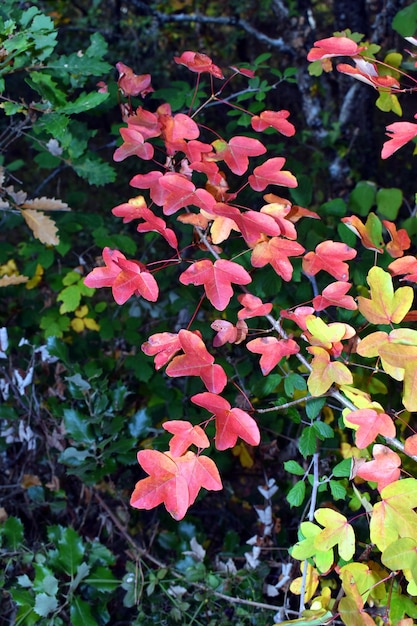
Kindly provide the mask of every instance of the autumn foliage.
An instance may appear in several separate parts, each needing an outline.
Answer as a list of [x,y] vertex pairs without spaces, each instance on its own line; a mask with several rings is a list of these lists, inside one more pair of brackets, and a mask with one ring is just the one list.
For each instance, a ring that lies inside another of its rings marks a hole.
[[[103,249],[103,265],[92,269],[84,281],[88,287],[110,287],[116,302],[123,305],[132,295],[154,303],[159,298],[158,275],[168,267],[177,267],[178,284],[196,292],[201,298],[200,305],[210,311],[212,336],[200,328],[197,312],[186,327],[150,335],[141,348],[169,378],[197,377],[202,391],[183,400],[191,408],[199,407],[199,424],[186,419],[164,421],[163,428],[172,435],[168,451],[139,450],[137,458],[147,476],[137,482],[130,501],[133,507],[147,509],[163,504],[176,521],[184,517],[202,489],[221,490],[220,473],[210,455],[211,443],[220,451],[234,448],[240,440],[249,446],[259,445],[262,436],[257,421],[257,408],[221,362],[222,350],[231,351],[237,347],[267,376],[279,366],[296,370],[306,379],[307,389],[299,403],[321,397],[333,408],[336,403],[342,412],[341,424],[351,442],[346,458],[352,458],[349,470],[358,503],[356,515],[350,520],[334,506],[314,507],[320,482],[314,478],[309,519],[300,524],[299,541],[290,552],[293,558],[303,562],[301,582],[292,589],[301,596],[301,606],[312,602],[303,624],[329,623],[336,615],[347,625],[377,624],[368,608],[377,603],[388,607],[387,594],[400,599],[405,588],[410,596],[417,596],[416,534],[417,480],[408,476],[402,462],[416,456],[416,440],[401,427],[403,413],[417,411],[417,332],[406,324],[413,311],[414,289],[409,284],[397,287],[398,281],[417,282],[417,261],[413,255],[404,255],[412,243],[405,231],[371,213],[365,223],[356,214],[341,220],[357,237],[357,247],[327,238],[307,249],[298,240],[298,221],[319,219],[319,215],[288,200],[288,190],[297,187],[297,178],[286,166],[286,157],[270,154],[263,134],[267,129],[291,138],[296,132],[288,111],[264,111],[250,117],[250,135],[222,137],[199,124],[199,110],[173,114],[169,104],[161,104],[152,112],[141,106],[130,110],[120,131],[122,142],[113,155],[116,162],[132,157],[148,162],[148,172],[135,174],[129,184],[143,193],[112,209],[115,216],[137,224],[137,233],[156,232],[169,246],[168,258],[129,260],[119,250]],[[401,91],[400,77],[375,59],[367,43],[343,34],[316,42],[307,59],[329,72],[334,57],[349,57],[352,63],[336,64],[336,69],[375,88],[396,112]],[[316,276],[325,277],[326,287],[288,311],[260,299],[253,286],[256,276],[269,266],[285,283],[303,279],[316,286]],[[187,51],[174,60],[198,75],[208,74],[213,90],[208,102],[222,102],[224,86],[239,72],[234,68],[224,72],[204,54]],[[373,375],[381,371],[402,388],[402,407],[383,406],[374,399],[368,378],[358,373],[364,367]],[[387,126],[389,137],[381,151],[385,159],[417,135],[417,124],[398,121]],[[127,97],[147,94],[153,89],[147,76],[136,76],[131,69],[118,62],[120,91]],[[328,424],[323,413],[306,425],[299,450],[304,457],[313,456]],[[375,260],[359,293],[352,292],[352,265],[364,249],[375,252]],[[332,572],[338,576],[343,597],[338,604],[325,579]],[[362,560],[363,540],[380,553],[380,563]],[[248,328],[248,319],[265,319],[267,328]],[[239,401],[234,407],[224,395],[233,385]],[[400,575],[407,580],[389,587],[388,581]],[[369,500],[360,492],[364,481],[369,484]],[[413,622],[403,612],[399,625],[407,626]],[[349,312],[349,324],[338,318],[340,311]],[[357,528],[358,517],[362,525],[359,539]],[[207,436],[214,431],[212,443]]]

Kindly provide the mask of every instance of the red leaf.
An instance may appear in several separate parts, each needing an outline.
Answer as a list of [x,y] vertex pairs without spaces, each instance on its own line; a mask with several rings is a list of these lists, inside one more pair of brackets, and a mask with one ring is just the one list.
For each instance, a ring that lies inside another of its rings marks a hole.
[[251,126],[256,131],[262,131],[270,127],[274,128],[284,135],[290,137],[296,133],[294,125],[287,120],[290,114],[290,112],[286,110],[274,111],[266,110],[260,113],[260,116],[256,115],[251,118]]
[[340,281],[329,284],[323,291],[322,294],[315,297],[312,302],[315,311],[320,311],[325,309],[330,306],[335,306],[352,310],[357,310],[357,305],[352,296],[345,295],[351,286],[351,283]]
[[404,251],[411,247],[411,241],[409,235],[405,229],[401,229],[397,230],[396,226],[393,222],[386,220],[382,220],[383,224],[387,230],[391,238],[390,242],[386,244],[386,250],[392,258],[398,258],[403,257]]
[[238,175],[242,175],[247,171],[249,163],[248,156],[260,156],[266,152],[266,148],[261,142],[256,139],[244,136],[235,136],[227,143],[222,140],[215,140],[212,144],[216,151],[215,159],[224,161],[228,166],[232,172]]
[[133,295],[141,296],[148,301],[154,302],[158,299],[159,291],[157,283],[152,274],[148,272],[143,264],[137,261],[132,261],[123,259],[119,259],[117,263],[122,270],[113,281],[112,288],[113,297],[118,304],[123,304]]
[[240,295],[237,299],[244,308],[238,312],[238,319],[242,320],[259,316],[263,316],[268,315],[271,311],[273,306],[272,303],[262,303],[262,300],[256,296],[248,293]]
[[252,247],[261,239],[263,235],[272,236],[281,234],[281,230],[275,219],[269,215],[259,212],[250,210],[243,212],[236,208],[224,203],[220,202],[214,205],[212,212],[216,215],[221,216],[233,221],[237,226],[247,244]]
[[281,312],[281,317],[294,321],[303,331],[307,331],[307,327],[306,320],[307,316],[314,314],[315,311],[313,307],[305,306],[300,306],[291,311],[283,309]]
[[181,349],[178,333],[161,332],[163,333],[157,333],[149,337],[148,341],[142,344],[141,348],[144,353],[149,356],[155,356],[154,362],[155,364],[155,369],[158,370],[170,360],[177,351],[178,353]]
[[121,252],[105,247],[103,250],[102,256],[106,267],[98,267],[93,269],[84,279],[84,284],[88,287],[94,288],[109,287],[113,285],[114,280],[121,271],[121,269],[117,263],[117,260],[126,258]]
[[121,62],[117,62],[116,67],[119,73],[118,85],[124,96],[136,96],[140,94],[143,97],[154,90],[151,86],[151,74],[140,75],[136,75],[131,68]]
[[388,437],[395,437],[396,433],[395,425],[391,417],[382,412],[378,412],[374,409],[369,408],[353,411],[344,416],[345,421],[349,426],[349,423],[355,424],[359,427],[356,431],[356,444],[359,449],[365,448],[373,442],[379,434]]
[[308,52],[307,60],[311,61],[338,56],[354,56],[359,53],[361,49],[358,46],[355,41],[343,36],[341,37],[331,37],[316,41],[313,48]]
[[293,188],[299,186],[295,177],[290,171],[282,171],[282,167],[284,166],[286,159],[282,157],[273,157],[254,169],[253,174],[248,177],[249,184],[254,191],[262,191],[270,184],[278,185]]
[[374,460],[359,465],[359,467],[352,466],[352,477],[358,476],[368,481],[377,482],[378,487],[378,491],[382,492],[382,489],[391,483],[399,479],[400,475],[401,458],[389,448],[380,444],[375,444],[373,448],[373,454]]
[[142,219],[145,221],[137,226],[137,232],[157,232],[163,236],[170,246],[176,249],[178,245],[176,234],[173,230],[168,228],[164,220],[158,217],[147,207],[143,195],[132,199],[128,202],[117,206],[112,209],[112,213],[117,216],[122,217],[124,224],[136,219]]
[[214,197],[204,189],[199,188],[196,190],[195,185],[182,174],[172,173],[168,173],[159,179],[158,183],[167,193],[163,200],[163,211],[165,215],[171,215],[180,209],[189,205],[193,205],[205,210],[209,211],[215,203]]
[[163,423],[162,425],[165,430],[174,435],[169,443],[170,453],[174,456],[180,456],[188,449],[190,445],[194,445],[200,448],[207,448],[210,444],[209,440],[203,429],[199,425],[193,426],[190,422],[183,420],[171,420]]
[[[161,179],[164,175],[160,171],[154,170],[143,175],[141,174],[136,175],[131,179],[129,184],[133,187],[141,189],[149,189],[151,198],[157,205],[162,206],[165,198],[168,194],[168,191],[159,184]],[[174,175],[171,173],[166,173],[165,176]]]
[[216,78],[223,79],[224,77],[221,70],[218,66],[214,65],[210,57],[202,53],[190,51],[186,51],[182,53],[180,57],[174,57],[174,61],[185,66],[190,70],[199,74],[204,72],[208,72]]
[[217,334],[213,341],[213,347],[219,347],[227,343],[231,343],[238,344],[245,340],[248,332],[248,328],[246,324],[243,320],[239,320],[235,326],[231,323],[225,320],[216,320],[211,324],[211,328],[217,332]]
[[417,282],[417,258],[411,255],[407,255],[392,262],[388,267],[388,269],[393,276],[404,275],[404,278],[400,280],[406,280],[412,282]]
[[260,441],[260,435],[258,427],[254,419],[241,409],[237,408],[231,409],[231,406],[227,400],[213,393],[204,392],[191,397],[192,402],[206,409],[215,415],[216,425],[215,445],[218,450],[224,450],[235,446],[238,436],[250,445],[258,445]]
[[279,237],[274,237],[268,241],[264,241],[259,243],[254,247],[251,258],[251,263],[253,267],[263,267],[269,263],[273,267],[277,274],[281,276],[287,282],[292,279],[293,268],[289,260],[289,256],[298,256],[304,252],[304,248],[296,241],[292,241]]
[[132,507],[149,510],[163,503],[174,519],[181,520],[195,500],[201,487],[210,490],[219,490],[223,488],[216,465],[212,460],[204,456],[198,456],[190,451],[181,456],[174,456],[169,452],[164,453],[154,450],[142,450],[137,453],[138,462],[150,476],[139,481],[136,485],[130,501]]
[[298,353],[299,351],[299,347],[295,341],[291,339],[279,339],[273,336],[258,338],[248,342],[246,346],[249,351],[257,354],[261,354],[260,365],[262,373],[265,376],[270,373],[273,368],[278,364],[283,357]]
[[390,139],[384,143],[381,154],[382,159],[386,159],[407,143],[417,136],[417,124],[408,122],[394,122],[386,127],[387,135]]
[[172,377],[191,376],[199,376],[203,381],[209,391],[215,394],[221,392],[227,384],[227,377],[223,369],[220,365],[214,363],[214,357],[208,352],[202,339],[192,332],[184,329],[181,329],[178,334],[181,348],[185,354],[174,357],[166,370],[167,375]]
[[252,279],[246,270],[239,264],[224,259],[216,260],[213,265],[212,260],[204,259],[194,263],[180,275],[179,279],[182,284],[204,285],[205,292],[207,297],[215,308],[220,311],[224,310],[227,306],[233,294],[232,283],[243,285],[250,283]]
[[123,144],[114,152],[113,157],[114,161],[120,162],[130,156],[135,155],[144,160],[149,160],[153,158],[154,154],[154,149],[152,145],[146,142],[143,136],[139,131],[132,127],[127,128],[120,128],[120,133],[123,139]]
[[161,132],[161,125],[156,114],[142,108],[143,107],[138,107],[135,113],[128,117],[128,126],[140,132],[145,139],[148,139],[160,136]]
[[389,75],[380,75],[378,72],[378,66],[374,63],[367,61],[361,57],[354,60],[355,64],[355,67],[349,64],[343,63],[337,65],[336,67],[339,72],[346,74],[377,89],[382,88],[386,90],[393,88],[399,88],[400,84],[397,79]]
[[334,242],[330,240],[319,243],[314,252],[308,252],[303,259],[303,271],[308,275],[314,276],[321,270],[325,271],[331,275],[339,281],[346,281],[349,274],[349,266],[343,261],[352,259],[356,257],[357,252],[345,244],[340,242]]

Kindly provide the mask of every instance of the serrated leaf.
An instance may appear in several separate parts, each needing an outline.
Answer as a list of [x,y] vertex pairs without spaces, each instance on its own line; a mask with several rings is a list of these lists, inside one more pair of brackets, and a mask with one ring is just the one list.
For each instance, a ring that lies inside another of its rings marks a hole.
[[45,593],[41,593],[36,595],[34,610],[38,615],[42,617],[46,617],[52,612],[56,610],[58,606],[58,601],[55,596],[51,596]]
[[71,599],[70,610],[70,617],[72,626],[97,626],[98,624],[96,620],[93,616],[91,610],[90,604],[80,598],[80,597],[76,595]]
[[294,460],[284,461],[284,469],[288,472],[292,474],[302,476],[306,473],[302,466],[297,462]]
[[307,426],[309,427],[305,427],[299,439],[298,443],[298,447],[301,454],[306,457],[315,453],[317,444],[317,437],[315,429],[311,426]]
[[32,200],[26,200],[22,207],[24,209],[49,210],[69,211],[70,209],[67,203],[63,202],[62,200],[53,198],[42,197],[40,198],[36,198]]
[[334,432],[332,428],[327,424],[321,421],[317,421],[313,423],[313,427],[315,430],[317,435],[321,440],[330,439],[334,436]]
[[11,515],[4,523],[1,528],[1,533],[5,538],[7,547],[12,550],[16,550],[22,544],[24,536],[24,529],[23,524],[19,518],[12,516]]
[[296,506],[300,506],[303,502],[305,497],[306,487],[304,481],[299,481],[291,488],[286,497],[286,498],[289,503],[291,507]]
[[59,245],[59,238],[57,235],[57,228],[55,222],[50,217],[45,215],[43,212],[32,209],[23,209],[21,213],[27,224],[32,231],[35,237],[45,244],[50,245]]
[[344,500],[346,496],[347,492],[345,487],[344,486],[340,481],[330,480],[329,483],[331,493],[334,499],[337,500],[341,499]]
[[67,435],[75,441],[86,444],[91,443],[95,440],[91,432],[91,427],[88,420],[88,417],[84,415],[75,409],[68,408],[64,410],[64,422]]
[[64,288],[59,294],[56,301],[60,301],[63,303],[60,307],[59,312],[62,314],[75,311],[79,307],[81,300],[81,294],[80,289],[78,285],[71,285]]
[[97,92],[83,93],[73,102],[65,104],[64,106],[59,107],[59,112],[67,115],[71,115],[75,114],[82,113],[98,106],[103,102],[109,97],[109,93]]
[[101,159],[95,159],[87,158],[81,162],[77,162],[71,165],[75,171],[80,177],[85,179],[92,185],[101,186],[115,181],[116,177],[116,173],[113,167]]
[[352,463],[351,459],[344,459],[344,460],[337,464],[333,469],[333,476],[338,477],[348,477],[350,476],[351,468],[351,463]]

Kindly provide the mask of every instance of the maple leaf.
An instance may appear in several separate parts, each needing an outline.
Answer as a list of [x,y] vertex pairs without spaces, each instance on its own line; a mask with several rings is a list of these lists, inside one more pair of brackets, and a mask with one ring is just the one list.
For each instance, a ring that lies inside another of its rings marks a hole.
[[341,221],[360,238],[362,243],[367,249],[374,250],[382,254],[384,243],[382,237],[382,226],[381,222],[374,212],[370,212],[368,215],[365,225],[357,216],[353,215],[349,217],[342,218]]
[[103,267],[95,267],[84,279],[84,284],[89,287],[93,288],[112,287],[114,280],[121,271],[120,266],[116,263],[120,259],[127,259],[119,250],[113,250],[108,247],[105,247],[102,252],[102,256],[105,266]]
[[329,240],[317,245],[315,251],[308,252],[303,258],[303,270],[307,275],[314,276],[321,270],[325,271],[331,275],[339,281],[347,281],[349,270],[346,260],[350,260],[356,257],[357,252],[346,244]]
[[238,311],[238,319],[242,320],[255,317],[260,316],[268,315],[271,311],[273,306],[272,303],[262,303],[262,300],[256,296],[246,293],[238,296],[238,300],[241,305],[244,308]]
[[205,292],[207,297],[211,303],[217,310],[222,311],[226,308],[233,294],[232,283],[243,285],[250,283],[252,279],[246,270],[240,265],[231,261],[219,259],[214,262],[208,259],[195,262],[180,275],[179,279],[182,284],[204,285]]
[[286,161],[286,159],[282,157],[274,157],[269,159],[259,166],[254,168],[253,173],[248,177],[248,181],[251,188],[256,191],[262,191],[270,184],[294,188],[298,186],[298,183],[295,176],[290,172],[282,169]]
[[375,544],[379,550],[383,551],[400,537],[415,537],[417,525],[417,514],[414,510],[417,506],[417,480],[413,478],[406,478],[401,480],[397,480],[388,485],[381,490],[381,502],[374,503],[370,524],[370,534],[371,542]]
[[353,411],[344,415],[344,421],[347,426],[353,424],[357,426],[355,441],[358,448],[362,449],[373,443],[378,435],[382,435],[385,437],[395,437],[396,433],[395,425],[391,417],[385,413],[369,408]]
[[164,175],[161,171],[154,170],[145,174],[137,174],[131,179],[129,184],[133,187],[141,189],[149,189],[150,197],[157,205],[162,206],[165,198],[168,194],[168,191],[159,184],[162,177],[165,176],[173,175],[173,173],[168,172]]
[[119,73],[118,86],[124,96],[135,96],[140,95],[143,97],[149,93],[153,92],[154,90],[151,85],[151,74],[140,75],[136,75],[131,68],[120,62],[116,63],[116,68]]
[[388,267],[388,269],[393,276],[404,275],[404,278],[400,280],[406,280],[412,282],[417,282],[417,258],[411,255],[407,255],[392,262]]
[[266,153],[266,148],[259,140],[244,136],[234,136],[227,142],[220,140],[215,140],[212,144],[216,151],[215,159],[224,161],[233,173],[240,175],[244,174],[247,170],[249,165],[249,156],[259,156]]
[[164,237],[170,246],[176,249],[178,245],[176,234],[172,229],[168,228],[165,221],[161,218],[156,216],[147,206],[143,196],[138,196],[129,200],[128,203],[124,203],[113,208],[112,213],[119,217],[123,217],[123,222],[126,223],[136,219],[142,219],[145,221],[137,226],[137,231],[142,233],[147,232],[157,232]]
[[231,343],[238,344],[245,340],[248,333],[248,328],[246,323],[240,319],[235,326],[231,323],[225,320],[216,320],[211,324],[211,328],[217,332],[217,334],[213,341],[213,347],[219,347],[227,343]]
[[405,229],[401,229],[397,230],[396,226],[393,222],[386,220],[382,220],[383,224],[387,230],[392,240],[386,245],[386,250],[392,258],[398,258],[403,257],[404,251],[411,247],[411,241],[409,235]]
[[329,353],[324,348],[317,346],[311,346],[306,349],[315,356],[311,364],[312,369],[307,382],[309,390],[312,396],[319,396],[323,394],[335,383],[339,385],[350,385],[354,382],[351,372],[343,363],[336,361],[331,361]]
[[124,304],[132,295],[140,296],[149,301],[154,302],[158,299],[159,293],[158,285],[155,279],[151,273],[147,271],[145,266],[138,261],[123,259],[119,257],[116,262],[121,270],[119,274],[115,277],[111,286],[114,299],[118,305]]
[[314,43],[314,47],[309,52],[307,56],[307,61],[313,61],[338,56],[354,56],[360,52],[361,48],[352,40],[346,37],[342,36],[340,37],[331,37],[319,40]]
[[54,221],[42,212],[34,209],[24,209],[20,211],[26,223],[32,231],[34,236],[43,244],[55,246],[59,244],[59,237],[56,235],[58,230]]
[[305,331],[307,330],[306,321],[307,316],[313,315],[315,311],[313,307],[305,306],[300,306],[291,311],[283,309],[280,314],[283,318],[292,320],[294,322],[303,330]]
[[351,326],[344,323],[338,322],[327,324],[319,317],[315,315],[308,315],[305,320],[307,331],[305,334],[306,339],[313,345],[320,346],[330,351],[334,348],[334,346],[343,340],[352,338],[356,333],[355,329]]
[[322,294],[314,297],[312,303],[315,311],[321,311],[330,306],[334,306],[351,310],[355,310],[358,308],[356,303],[352,296],[345,295],[351,287],[351,283],[342,281],[337,281],[329,285],[323,290]]
[[190,51],[185,51],[178,57],[174,56],[174,60],[177,64],[181,64],[187,67],[191,71],[199,74],[204,72],[208,72],[216,78],[223,79],[224,77],[220,68],[213,63],[210,57],[202,53]]
[[246,346],[249,351],[257,354],[261,354],[260,365],[262,373],[264,376],[268,375],[275,366],[280,362],[283,357],[298,353],[299,351],[299,347],[295,341],[291,339],[278,339],[275,337],[270,336],[268,337],[263,337],[252,340],[247,343]]
[[251,119],[251,125],[254,130],[259,132],[271,127],[274,128],[284,135],[290,137],[296,133],[294,125],[287,120],[290,114],[290,112],[286,110],[274,111],[266,110],[261,112],[259,116],[255,114]]
[[200,448],[206,448],[210,446],[209,440],[203,429],[197,425],[193,426],[190,422],[183,420],[170,420],[163,423],[162,426],[165,430],[174,435],[170,441],[169,445],[171,456],[180,456],[188,449],[190,445],[194,445]]
[[378,352],[385,365],[386,362],[391,366],[404,370],[403,379],[404,377],[404,384],[402,402],[406,409],[412,412],[417,410],[417,397],[416,393],[417,377],[417,345],[407,345],[400,335],[396,341],[397,335],[397,331],[392,331],[389,337],[390,341],[383,344],[379,347]]
[[337,65],[336,68],[340,73],[346,74],[377,89],[382,89],[386,90],[394,88],[398,89],[401,85],[396,78],[390,75],[380,75],[378,72],[378,67],[376,64],[361,58],[355,59],[355,67],[349,64],[343,63]]
[[[276,233],[293,240],[297,239],[297,232],[293,223],[289,218],[292,208],[288,201],[282,199],[282,202],[275,202],[265,205],[260,209],[260,213],[264,213],[271,216],[276,222],[279,227],[280,232]],[[274,194],[266,194],[265,197],[271,196]]]
[[334,557],[332,549],[326,550],[321,549],[315,545],[315,538],[323,531],[320,527],[311,522],[301,522],[299,532],[302,537],[293,547],[291,550],[291,556],[296,559],[303,561],[311,557],[313,557],[318,570],[323,573],[328,572],[333,565]]
[[128,126],[132,127],[141,133],[144,139],[148,139],[160,136],[161,134],[161,125],[157,115],[147,110],[142,107],[138,107],[134,113],[128,117]]
[[340,556],[347,562],[351,559],[355,551],[355,536],[353,528],[348,522],[346,517],[333,509],[327,508],[320,508],[315,511],[314,516],[318,523],[325,528],[315,536],[314,545],[319,549],[325,551],[330,549],[337,545]]
[[208,211],[214,206],[215,200],[211,194],[204,189],[198,188],[197,191],[194,184],[183,175],[178,173],[168,173],[159,179],[158,184],[164,188],[167,192],[163,200],[163,211],[165,215],[172,215],[180,209],[189,205],[193,205]]
[[[407,143],[417,136],[417,124],[409,122],[394,122],[386,127],[386,135],[391,138],[384,143],[381,153],[381,158],[386,159]],[[417,114],[413,117],[417,118]]]
[[[279,235],[281,231],[279,226],[273,217],[259,212],[250,210],[243,212],[236,208],[224,203],[218,203],[211,209],[214,214],[230,220],[232,227],[239,230],[248,245],[252,247],[261,239],[263,235]],[[215,242],[219,244],[218,237]],[[215,229],[212,227],[211,232]]]
[[398,454],[393,451],[389,448],[381,444],[374,444],[372,454],[374,460],[352,466],[351,477],[358,476],[365,480],[377,483],[378,491],[382,491],[384,487],[398,480],[400,476],[401,459]]
[[358,296],[358,308],[362,315],[370,322],[374,324],[381,324],[400,323],[413,304],[414,293],[412,287],[401,287],[394,292],[391,276],[381,268],[374,266],[369,270],[367,280],[370,287],[371,299]]
[[147,341],[142,344],[141,348],[144,353],[149,356],[155,356],[154,362],[155,364],[155,369],[158,370],[164,365],[169,362],[174,355],[181,350],[181,345],[179,340],[178,333],[161,332],[163,333],[157,333],[150,336]]
[[238,408],[232,408],[229,402],[216,394],[205,392],[191,396],[191,401],[195,404],[204,408],[214,414],[216,427],[215,445],[218,450],[223,450],[234,447],[239,437],[247,443],[256,446],[260,443],[260,432],[255,420],[246,412]]
[[113,158],[117,163],[122,161],[130,156],[134,155],[144,160],[149,160],[153,158],[154,154],[154,149],[152,145],[148,143],[145,143],[145,139],[141,133],[133,127],[123,128],[123,126],[119,131],[123,139],[123,144],[114,151]]
[[214,394],[221,393],[227,382],[227,377],[223,369],[220,365],[214,363],[214,357],[207,350],[204,343],[200,337],[194,333],[185,329],[181,329],[178,334],[179,342],[184,354],[176,356],[169,364],[166,370],[166,374],[171,377],[194,376],[199,376],[205,384],[207,389]]
[[149,476],[137,482],[130,500],[130,505],[136,508],[149,510],[163,503],[168,511],[174,519],[179,520],[184,517],[188,509],[194,502],[201,487],[210,490],[219,490],[223,488],[217,468],[212,460],[204,456],[198,456],[190,451],[181,456],[174,456],[168,452],[164,453],[154,450],[142,450],[137,453],[138,462]]
[[298,256],[304,252],[304,248],[296,241],[292,241],[279,237],[274,237],[266,241],[261,241],[254,247],[251,257],[251,263],[253,267],[263,267],[269,263],[280,277],[287,282],[292,279],[293,268],[289,260],[289,256]]

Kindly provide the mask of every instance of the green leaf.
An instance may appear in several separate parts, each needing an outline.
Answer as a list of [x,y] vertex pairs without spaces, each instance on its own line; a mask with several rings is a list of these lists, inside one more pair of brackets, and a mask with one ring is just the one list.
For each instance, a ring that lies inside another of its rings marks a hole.
[[304,390],[307,388],[306,381],[301,375],[295,373],[291,373],[284,378],[284,386],[285,392],[289,398],[294,396],[294,390]]
[[309,398],[306,402],[306,413],[309,419],[312,420],[316,418],[319,414],[326,402],[326,398]]
[[403,201],[403,194],[400,188],[387,188],[385,189],[379,189],[376,196],[377,210],[386,219],[393,221],[397,219],[399,210]]
[[97,107],[105,101],[109,97],[109,93],[95,92],[91,92],[89,93],[82,93],[75,101],[71,103],[67,103],[63,106],[59,106],[59,112],[68,115],[78,114]]
[[58,601],[56,597],[49,595],[45,593],[41,593],[36,595],[34,610],[39,616],[43,617],[47,617],[51,612],[55,611],[58,607]]
[[115,181],[116,175],[114,168],[102,160],[97,158],[87,158],[81,162],[73,163],[72,166],[76,173],[82,178],[87,180],[92,185],[101,186]]
[[68,575],[73,576],[75,575],[84,555],[85,549],[81,538],[75,530],[70,527],[65,527],[62,531],[60,539],[58,541],[58,561]]
[[319,420],[315,422],[314,421],[313,427],[319,439],[323,440],[327,439],[331,439],[334,435],[334,431],[333,430],[329,425]]
[[102,566],[98,566],[92,571],[90,576],[84,579],[84,583],[90,585],[99,591],[104,593],[109,592],[113,590],[119,586],[120,582],[112,573],[108,568]]
[[370,210],[375,203],[376,197],[376,184],[370,181],[359,181],[351,192],[349,200],[349,209],[355,213],[362,216],[367,216]]
[[346,488],[344,486],[341,481],[330,480],[329,482],[330,490],[332,495],[335,500],[345,499],[347,494]]
[[61,301],[63,304],[60,306],[59,311],[62,314],[75,311],[79,307],[81,300],[81,296],[80,289],[78,285],[70,285],[62,290],[57,297],[57,301]]
[[5,545],[9,548],[14,551],[21,547],[24,537],[24,529],[23,524],[19,518],[12,516],[11,515],[4,523],[1,528],[1,535],[3,535],[5,539]]
[[298,446],[300,453],[305,457],[313,454],[316,452],[317,440],[316,432],[313,426],[308,426],[304,428],[304,429],[299,439]]
[[286,498],[289,503],[291,507],[296,506],[300,506],[303,502],[305,497],[306,487],[304,481],[299,481],[291,488],[286,497]]
[[395,16],[392,23],[392,27],[403,37],[415,36],[417,29],[417,3],[413,2],[411,5],[399,11]]
[[77,596],[74,596],[71,602],[70,609],[70,617],[72,626],[97,626],[98,624],[91,612],[91,609],[89,604]]
[[77,442],[84,443],[92,443],[95,439],[91,431],[91,427],[87,416],[74,409],[68,408],[64,410],[64,422],[66,431],[69,437]]
[[336,465],[333,469],[333,476],[338,477],[348,477],[350,476],[352,461],[349,457],[348,459],[345,459]]
[[291,460],[284,462],[284,469],[289,473],[297,475],[302,476],[306,473],[304,469],[299,463],[294,460]]

